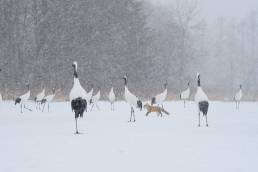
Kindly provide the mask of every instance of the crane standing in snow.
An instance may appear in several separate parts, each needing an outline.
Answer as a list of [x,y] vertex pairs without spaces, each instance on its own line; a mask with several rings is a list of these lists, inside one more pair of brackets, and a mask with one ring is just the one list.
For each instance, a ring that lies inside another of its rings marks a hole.
[[100,109],[98,105],[98,101],[99,101],[101,95],[100,94],[100,89],[99,87],[99,91],[93,96],[92,97],[90,100],[90,104],[92,104],[91,111],[93,110],[94,104],[96,106],[98,110]]
[[239,109],[240,102],[242,98],[242,93],[243,95],[242,90],[242,85],[238,86],[240,87],[237,93],[235,94],[234,99],[236,103],[236,109]]
[[49,106],[50,102],[52,102],[55,96],[55,88],[52,89],[52,94],[46,96],[42,99],[41,104],[44,104],[42,110],[43,113],[46,103],[48,104],[48,111],[49,113],[49,108],[50,104]]
[[15,99],[15,105],[18,104],[20,104],[21,109],[21,113],[23,113],[22,109],[24,108],[30,111],[32,111],[32,110],[26,107],[25,104],[29,99],[30,95],[30,91],[29,84],[26,84],[28,91],[24,94],[20,96]]
[[42,108],[40,108],[42,100],[44,99],[45,95],[45,88],[43,88],[43,89],[40,93],[39,92],[35,98],[36,109],[40,110]]
[[206,125],[208,128],[208,123],[207,116],[209,105],[209,101],[207,96],[203,90],[201,86],[200,75],[198,72],[197,77],[197,91],[195,97],[195,101],[198,105],[198,112],[199,118],[199,122],[198,126],[200,127],[200,112],[204,113],[203,114],[206,118]]
[[182,91],[180,95],[180,99],[184,101],[184,107],[185,109],[185,104],[186,100],[189,100],[190,96],[190,82],[188,82],[188,86],[186,90]]
[[[142,103],[143,102],[136,97],[136,96],[131,93],[127,87],[127,74],[123,77],[125,88],[125,89],[124,93],[125,99],[128,104],[130,104],[131,108],[131,113],[129,122],[135,122],[136,120],[135,121],[135,116],[134,107],[139,108],[141,111],[143,106]],[[132,117],[134,118],[133,121],[132,121]]]
[[151,99],[151,105],[158,104],[156,105],[161,105],[162,109],[163,107],[163,102],[166,100],[167,96],[167,80],[164,85],[163,84],[164,88],[163,92],[157,95]]
[[77,68],[77,62],[74,62],[72,66],[73,66],[74,74],[74,81],[73,86],[70,92],[69,97],[71,104],[72,112],[73,110],[75,114],[76,128],[76,134],[79,134],[78,130],[77,121],[80,116],[82,119],[85,109],[86,111],[87,105],[86,96],[87,92],[85,90],[81,85],[78,77]]
[[116,97],[114,93],[113,87],[112,86],[108,96],[109,100],[111,104],[111,111],[114,111],[115,107],[114,109],[114,104]]

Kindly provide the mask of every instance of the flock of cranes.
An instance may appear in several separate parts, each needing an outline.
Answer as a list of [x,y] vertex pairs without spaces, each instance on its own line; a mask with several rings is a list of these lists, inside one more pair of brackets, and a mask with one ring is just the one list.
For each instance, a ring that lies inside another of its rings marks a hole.
[[[74,79],[72,88],[69,95],[69,99],[71,104],[71,108],[75,115],[76,130],[76,134],[79,134],[77,121],[79,117],[82,118],[85,111],[87,111],[87,107],[92,103],[91,110],[95,107],[99,109],[98,102],[101,96],[100,87],[98,91],[94,96],[93,93],[93,88],[88,92],[83,88],[80,82],[78,75],[78,65],[76,61],[72,63],[73,71],[73,75]],[[194,99],[197,104],[198,110],[198,126],[201,126],[200,122],[200,118],[201,112],[206,119],[206,125],[208,128],[208,120],[207,116],[209,107],[209,101],[208,97],[201,87],[201,77],[199,73],[197,75],[197,90]],[[124,82],[124,97],[126,102],[130,105],[131,109],[130,117],[129,122],[136,122],[135,113],[135,109],[137,108],[141,110],[145,107],[140,99],[129,90],[128,85],[128,76],[127,74],[122,78]],[[35,105],[37,110],[41,110],[43,112],[46,104],[47,104],[49,113],[49,103],[54,100],[55,94],[55,88],[52,89],[52,93],[48,95],[45,95],[45,87],[35,98]],[[29,82],[26,84],[27,92],[20,96],[15,99],[15,105],[20,104],[21,113],[23,113],[23,109],[28,109],[26,110],[33,111],[27,107],[26,108],[26,103],[29,99],[31,95]],[[162,107],[163,111],[163,102],[166,100],[168,92],[167,87],[168,83],[166,81],[162,92],[151,99],[151,106],[157,105],[157,107]],[[186,101],[190,99],[191,92],[190,89],[190,82],[188,82],[186,89],[180,93],[180,98],[184,103],[184,108],[186,105]],[[236,109],[239,109],[239,105],[242,98],[242,85],[240,85],[240,88],[237,92],[234,97],[234,101],[236,102]],[[109,100],[111,105],[111,109],[113,112],[115,108],[114,103],[116,99],[113,87],[112,87],[108,95]],[[0,102],[2,101],[2,97],[0,93]],[[147,103],[144,105],[148,105]]]

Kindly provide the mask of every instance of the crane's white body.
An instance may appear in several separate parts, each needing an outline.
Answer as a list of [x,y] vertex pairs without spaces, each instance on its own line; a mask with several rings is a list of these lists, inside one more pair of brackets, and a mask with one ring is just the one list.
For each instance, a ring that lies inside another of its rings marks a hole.
[[235,101],[241,101],[242,97],[242,89],[240,89],[235,95]]
[[114,103],[115,99],[116,99],[113,89],[113,87],[112,87],[109,93],[109,96],[108,97],[110,102],[113,103]]
[[190,96],[190,87],[188,82],[188,86],[186,90],[182,91],[180,95],[180,99],[184,101],[184,108],[186,105],[186,100],[189,100]]
[[36,97],[36,101],[42,101],[42,100],[45,96],[45,89],[44,89],[39,93],[38,93]]
[[[44,101],[44,105],[42,111],[43,113],[45,106],[46,102],[48,105],[48,113],[49,111],[50,106],[49,108],[50,104],[49,106],[50,102],[52,102],[55,96],[54,92],[56,91],[54,90],[53,89],[53,94],[48,95],[44,97],[45,103]],[[42,101],[42,103],[43,103],[43,102]]]
[[125,94],[124,92],[126,102],[129,104],[130,104],[131,107],[137,107],[137,101],[139,100],[136,96],[131,93],[127,87],[126,85],[125,87]]
[[166,100],[167,96],[167,87],[163,92],[155,96],[156,100],[156,104],[161,104]]
[[43,99],[46,99],[47,103],[48,102],[54,101],[53,100],[55,96],[55,94],[50,94],[52,95],[48,95]]
[[69,96],[69,100],[72,101],[72,100],[80,97],[86,100],[87,94],[86,90],[82,87],[78,78],[74,78],[74,81],[73,86],[70,92]]
[[235,95],[234,97],[236,104],[236,109],[239,109],[240,102],[242,98],[243,94],[242,92],[242,88],[241,87],[242,87],[241,85],[239,90]]
[[109,93],[108,97],[111,104],[111,110],[114,110],[114,103],[116,98],[114,92],[113,87],[112,87]]
[[26,102],[26,100],[27,102],[30,97],[30,93],[31,95],[30,91],[31,90],[28,91],[24,94],[19,97],[20,98],[22,103]]
[[188,85],[188,88],[186,90],[182,91],[180,95],[182,96],[180,96],[182,100],[188,100],[190,96],[190,88]]
[[209,101],[208,97],[205,93],[201,87],[197,87],[197,90],[195,96],[195,102],[199,103],[200,102],[205,101]]

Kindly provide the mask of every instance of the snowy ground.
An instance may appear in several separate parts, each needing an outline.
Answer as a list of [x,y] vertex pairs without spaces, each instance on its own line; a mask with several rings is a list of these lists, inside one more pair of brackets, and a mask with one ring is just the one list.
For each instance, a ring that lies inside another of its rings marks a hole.
[[[100,102],[101,111],[94,110],[79,121],[79,127],[82,135],[74,135],[74,116],[70,109],[70,103],[52,103],[50,113],[35,111],[31,112],[27,111],[23,114],[19,113],[19,106],[15,107],[13,102],[5,102],[0,105],[0,172],[43,172],[56,171],[93,172],[97,171],[124,172],[164,172],[179,171],[218,172],[225,171],[229,172],[258,171],[258,103],[242,103],[238,112],[233,103],[211,102],[209,114],[209,127],[197,127],[197,117],[195,103],[188,103],[187,108],[183,108],[182,102],[167,102],[164,106],[172,115],[161,118],[152,113],[149,117],[144,117],[145,111],[136,112],[136,123],[128,123],[130,110],[127,104],[121,102],[117,103],[115,112],[110,111],[110,105],[104,102]],[[28,105],[34,109],[34,103]]]

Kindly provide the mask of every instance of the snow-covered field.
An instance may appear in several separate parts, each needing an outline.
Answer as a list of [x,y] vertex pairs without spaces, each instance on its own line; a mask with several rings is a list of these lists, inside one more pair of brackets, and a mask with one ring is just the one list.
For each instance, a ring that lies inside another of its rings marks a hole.
[[209,172],[233,172],[258,172],[258,103],[242,103],[239,110],[235,110],[234,103],[211,102],[209,114],[209,128],[205,127],[203,118],[202,128],[197,127],[197,119],[195,103],[188,103],[184,110],[182,102],[167,102],[164,106],[172,115],[161,118],[155,114],[145,117],[145,110],[141,112],[136,111],[136,123],[128,123],[130,109],[128,105],[122,102],[115,103],[116,112],[110,112],[110,103],[100,102],[101,111],[94,110],[79,120],[79,129],[83,134],[75,135],[75,125],[74,116],[68,102],[62,103],[52,103],[50,109],[51,113],[35,111],[34,103],[27,105],[33,108],[33,112],[26,111],[21,115],[19,106],[15,107],[13,102],[2,102],[0,106],[0,172],[47,172],[51,171],[70,172],[100,172],[104,171],[117,172],[157,172],[188,171]]

